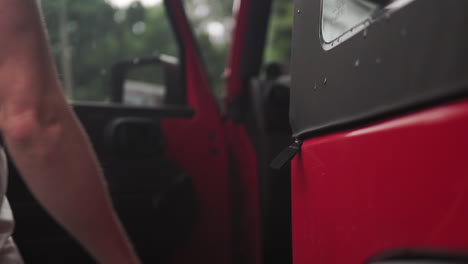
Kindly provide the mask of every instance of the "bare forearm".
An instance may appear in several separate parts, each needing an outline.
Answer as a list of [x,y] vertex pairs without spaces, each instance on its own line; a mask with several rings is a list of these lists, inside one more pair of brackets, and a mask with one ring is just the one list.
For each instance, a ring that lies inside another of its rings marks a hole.
[[0,0],[0,39],[2,39],[2,51],[0,51],[0,127],[6,143],[15,163],[31,191],[52,216],[83,244],[100,263],[139,263],[113,211],[100,169],[86,137],[61,92],[60,85],[48,49],[38,10],[34,0]]
[[78,239],[101,263],[137,263],[132,250],[126,241],[125,236],[113,212],[106,188],[98,165],[86,139],[70,116],[70,120],[59,121],[51,127],[40,128],[35,130],[35,134],[30,137],[5,134],[5,140],[12,156],[27,184],[38,200],[46,207],[47,211]]

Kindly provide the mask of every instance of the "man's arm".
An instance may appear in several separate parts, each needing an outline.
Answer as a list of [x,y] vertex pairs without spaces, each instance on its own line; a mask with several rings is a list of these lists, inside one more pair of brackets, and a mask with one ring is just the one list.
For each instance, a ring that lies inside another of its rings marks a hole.
[[100,168],[88,140],[63,96],[47,43],[36,0],[0,0],[0,129],[13,160],[31,191],[48,212],[78,240],[100,263],[119,264],[135,264],[139,262],[113,210]]

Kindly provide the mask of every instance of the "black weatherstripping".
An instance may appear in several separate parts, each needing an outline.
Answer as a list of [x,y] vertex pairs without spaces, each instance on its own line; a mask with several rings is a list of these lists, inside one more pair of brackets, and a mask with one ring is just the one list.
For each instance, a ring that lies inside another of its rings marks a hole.
[[468,252],[461,252],[437,249],[395,249],[393,250],[388,250],[370,258],[365,264],[468,264]]
[[301,138],[321,135],[355,127],[382,119],[465,97],[468,93],[468,36],[465,32],[468,25],[468,19],[465,14],[468,9],[468,2],[452,0],[444,1],[430,0],[416,1],[395,13],[390,17],[377,20],[363,31],[331,49],[326,51],[321,47],[320,32],[321,0],[296,0],[296,8],[302,12],[296,12],[293,39],[291,107],[290,115],[294,136]]

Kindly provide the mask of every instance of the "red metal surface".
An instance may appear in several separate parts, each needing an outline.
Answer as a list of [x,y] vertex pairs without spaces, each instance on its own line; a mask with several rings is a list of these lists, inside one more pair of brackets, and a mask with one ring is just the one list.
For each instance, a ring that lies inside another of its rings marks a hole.
[[187,99],[189,106],[195,110],[195,116],[191,119],[183,120],[179,119],[173,120],[164,120],[163,125],[169,157],[186,171],[192,178],[196,190],[199,216],[194,230],[186,245],[173,254],[172,263],[180,264],[185,263],[220,263],[227,264],[232,263],[232,216],[230,184],[227,150],[224,134],[224,129],[216,102],[210,90],[209,85],[198,54],[193,36],[180,1],[168,1],[168,6],[175,17],[178,29],[182,31],[182,39],[185,56],[183,63],[186,65]]
[[295,264],[360,264],[374,254],[387,249],[417,247],[468,250],[468,99],[398,118],[360,129],[314,139],[305,142],[300,153],[293,162],[292,190],[293,194],[293,240]]
[[[258,166],[256,152],[246,131],[246,127],[244,123],[231,120],[228,115],[225,124],[225,133],[232,163],[233,177],[236,177],[233,181],[237,186],[232,187],[238,192],[235,195],[239,209],[233,221],[238,221],[239,230],[237,236],[238,242],[235,250],[239,256],[235,256],[243,263],[248,264],[260,264],[262,261],[261,251],[260,224],[260,212]],[[225,102],[225,106],[230,106],[246,89],[244,81],[241,76],[241,60],[245,42],[247,22],[249,14],[250,0],[240,0],[235,16],[236,23],[234,29],[232,39],[232,45],[230,51],[228,65],[226,70],[227,86]]]

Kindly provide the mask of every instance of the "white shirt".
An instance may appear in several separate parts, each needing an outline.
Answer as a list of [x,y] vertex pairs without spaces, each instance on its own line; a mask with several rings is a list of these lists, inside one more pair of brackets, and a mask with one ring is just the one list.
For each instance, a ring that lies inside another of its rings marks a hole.
[[14,229],[14,220],[12,212],[8,201],[5,196],[7,187],[7,179],[8,173],[6,156],[4,150],[0,145],[0,264],[22,264],[23,262],[22,258],[11,236]]

